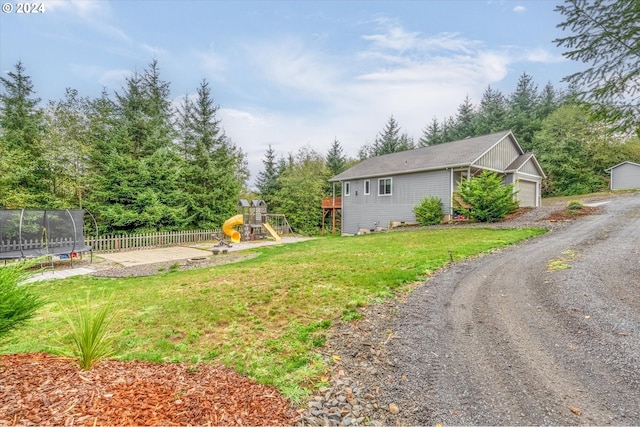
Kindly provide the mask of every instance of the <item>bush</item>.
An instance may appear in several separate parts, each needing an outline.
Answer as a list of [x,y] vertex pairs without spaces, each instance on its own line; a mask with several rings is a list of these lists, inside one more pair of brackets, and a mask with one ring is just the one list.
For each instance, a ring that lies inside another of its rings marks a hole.
[[567,206],[569,210],[581,210],[583,207],[583,203],[577,200],[573,200],[569,202]]
[[518,202],[514,199],[513,184],[504,185],[500,176],[493,172],[487,171],[483,171],[480,175],[469,180],[464,180],[459,183],[459,195],[462,202],[454,199],[454,203],[457,210],[466,212],[469,218],[478,222],[495,222],[501,220],[518,207]]
[[443,215],[441,204],[441,199],[431,196],[423,199],[421,203],[417,205],[413,208],[413,212],[415,213],[417,222],[421,226],[436,225],[441,223]]
[[0,266],[0,337],[22,324],[32,317],[37,309],[43,305],[44,301],[30,291],[27,286],[20,286],[30,275],[27,270],[33,263],[21,263],[7,266]]

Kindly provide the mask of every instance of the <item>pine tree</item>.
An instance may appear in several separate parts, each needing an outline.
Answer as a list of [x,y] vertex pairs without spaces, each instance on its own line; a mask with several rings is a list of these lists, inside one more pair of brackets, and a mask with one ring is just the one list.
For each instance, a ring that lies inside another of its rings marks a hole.
[[15,64],[15,70],[8,72],[8,78],[0,77],[3,91],[0,95],[0,172],[0,207],[11,208],[21,208],[30,207],[43,208],[55,206],[55,200],[51,191],[51,173],[47,159],[43,156],[44,150],[43,140],[45,130],[42,111],[38,106],[41,99],[34,97],[35,93],[31,79],[26,73],[22,61]]
[[272,146],[269,145],[262,162],[265,169],[259,172],[256,181],[256,186],[261,197],[267,204],[270,208],[273,201],[273,197],[280,188],[279,181],[280,172],[276,160],[275,152]]
[[422,147],[440,144],[444,142],[442,134],[442,129],[436,117],[434,116],[431,122],[427,125],[423,131],[423,134],[419,140],[419,146]]
[[335,138],[332,144],[326,157],[326,164],[329,169],[334,176],[339,174],[346,169],[346,157],[344,156],[342,147],[340,142]]
[[637,27],[640,20],[640,7],[637,0],[565,0],[564,4],[556,7],[555,11],[560,12],[566,20],[557,27],[573,32],[568,36],[554,40],[557,45],[568,49],[563,55],[570,59],[588,64],[587,68],[564,78],[576,87],[578,100],[585,102],[589,110],[596,118],[601,119],[613,126],[613,130],[620,132],[635,132],[640,138],[640,68],[638,64],[640,57],[640,32]]
[[537,86],[533,81],[532,76],[524,72],[520,77],[516,88],[509,101],[510,115],[508,121],[510,129],[514,132],[525,151],[529,151],[531,149],[534,133],[540,129],[541,121],[537,114],[538,110],[539,96]]
[[361,158],[372,157],[409,150],[415,148],[413,141],[406,133],[400,133],[400,127],[392,114],[389,119],[383,131],[378,134],[375,141],[371,147],[366,145],[361,148],[359,154]]
[[506,124],[507,117],[507,102],[504,96],[499,90],[494,90],[489,85],[483,94],[478,111],[478,119],[476,125],[476,129],[477,135],[483,135],[506,130],[510,127]]
[[190,139],[182,141],[186,156],[186,165],[183,176],[183,180],[187,194],[187,218],[191,227],[200,228],[219,227],[230,216],[235,213],[240,194],[243,174],[237,170],[243,168],[244,155],[227,137],[221,127],[217,115],[219,108],[214,103],[208,81],[203,80],[197,90],[196,100],[192,101],[185,97],[182,107],[182,113],[186,119],[182,120],[180,134]]
[[475,108],[467,94],[462,104],[459,105],[455,121],[455,139],[462,139],[475,136],[476,116]]

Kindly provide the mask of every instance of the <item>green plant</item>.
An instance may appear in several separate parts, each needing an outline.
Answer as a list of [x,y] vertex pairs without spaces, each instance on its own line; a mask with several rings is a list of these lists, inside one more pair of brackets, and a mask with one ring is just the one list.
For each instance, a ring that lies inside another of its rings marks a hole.
[[441,204],[441,199],[437,197],[431,196],[422,200],[420,204],[414,206],[413,211],[415,213],[417,222],[421,226],[437,225],[441,223],[443,215]]
[[109,333],[109,327],[114,317],[110,312],[112,303],[111,297],[102,307],[99,307],[95,312],[90,309],[88,297],[86,307],[81,308],[76,304],[74,304],[75,317],[72,317],[69,313],[65,312],[65,316],[70,330],[70,336],[73,347],[73,353],[82,369],[89,370],[99,360],[113,355],[115,351],[113,346],[114,336]]
[[461,200],[454,199],[454,206],[457,210],[466,212],[470,219],[479,222],[495,222],[500,220],[513,211],[518,207],[518,202],[514,199],[514,184],[504,185],[501,177],[496,173],[489,171],[483,171],[480,175],[469,180],[464,180],[459,183],[459,190],[458,194]]
[[11,265],[0,267],[0,337],[25,322],[33,316],[36,310],[44,304],[42,298],[33,293],[23,283],[30,275],[27,270],[34,262]]
[[568,202],[567,207],[570,210],[580,210],[584,207],[583,203],[577,200],[573,200]]

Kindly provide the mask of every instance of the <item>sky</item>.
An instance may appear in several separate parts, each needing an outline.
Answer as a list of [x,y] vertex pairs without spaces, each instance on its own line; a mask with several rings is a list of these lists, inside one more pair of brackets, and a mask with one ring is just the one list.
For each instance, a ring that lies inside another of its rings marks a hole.
[[[63,100],[66,88],[77,89],[81,96],[97,98],[104,89],[111,94],[122,92],[127,76],[144,70],[156,58],[162,80],[170,82],[172,100],[177,106],[184,97],[193,95],[203,79],[208,80],[225,134],[246,153],[253,183],[270,144],[278,156],[287,156],[305,146],[325,155],[335,139],[339,141],[346,155],[355,158],[360,147],[373,143],[392,115],[404,133],[418,141],[429,121],[453,116],[467,95],[476,106],[488,86],[510,95],[523,72],[532,76],[540,89],[549,82],[558,90],[566,87],[561,78],[579,70],[581,65],[565,59],[553,40],[568,35],[556,27],[564,18],[553,10],[562,0],[500,1],[495,0],[325,1],[89,0],[44,0],[21,4],[14,0],[0,0],[0,71],[4,77],[21,60],[41,101]],[[25,13],[27,8],[38,13]]]

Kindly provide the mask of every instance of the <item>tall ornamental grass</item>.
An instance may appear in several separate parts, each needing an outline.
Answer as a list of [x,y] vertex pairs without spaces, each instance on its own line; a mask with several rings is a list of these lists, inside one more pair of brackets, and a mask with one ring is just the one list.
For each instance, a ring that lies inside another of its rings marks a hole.
[[89,370],[100,360],[112,356],[115,352],[113,343],[114,343],[115,336],[110,332],[109,328],[114,318],[111,312],[112,304],[112,299],[110,299],[102,306],[97,308],[95,312],[91,309],[89,298],[87,298],[87,303],[84,308],[74,304],[73,316],[65,311],[65,317],[70,330],[70,336],[73,348],[73,353],[82,369]]
[[36,294],[32,293],[29,286],[24,284],[30,275],[28,268],[32,266],[33,262],[29,263],[20,263],[0,266],[0,338],[12,330],[18,327],[34,316],[37,309],[44,305],[44,300]]

